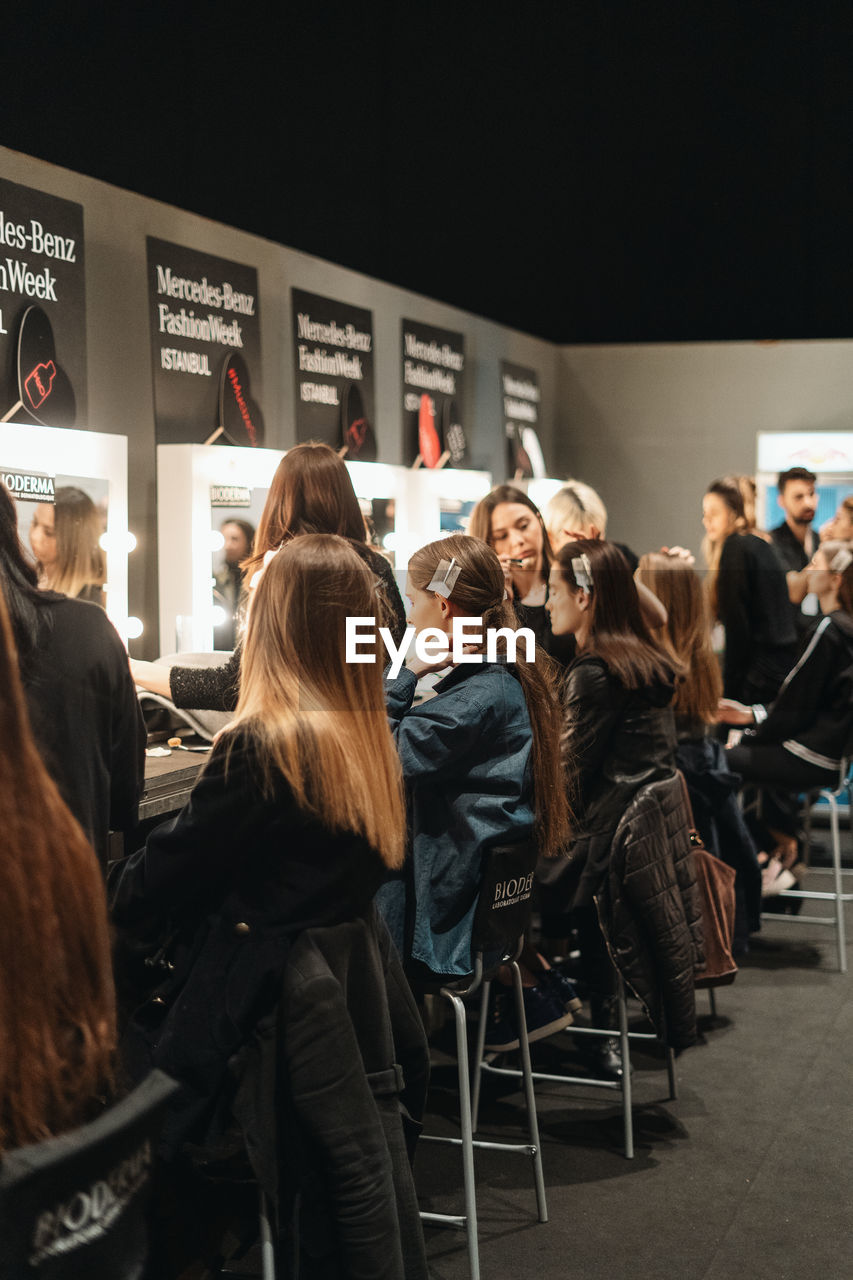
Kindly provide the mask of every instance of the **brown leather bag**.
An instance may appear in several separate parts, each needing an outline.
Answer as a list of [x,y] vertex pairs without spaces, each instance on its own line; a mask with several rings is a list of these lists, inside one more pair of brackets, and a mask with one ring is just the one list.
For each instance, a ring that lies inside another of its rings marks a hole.
[[735,911],[735,870],[707,851],[695,826],[686,783],[683,775],[679,774],[690,819],[690,835],[701,907],[704,942],[705,966],[695,974],[694,984],[698,989],[727,985],[733,982],[738,971],[732,952]]

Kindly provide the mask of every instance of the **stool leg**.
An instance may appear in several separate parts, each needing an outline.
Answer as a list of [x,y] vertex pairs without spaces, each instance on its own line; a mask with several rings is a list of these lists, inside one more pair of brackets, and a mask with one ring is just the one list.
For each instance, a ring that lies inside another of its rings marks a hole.
[[259,1188],[259,1221],[262,1273],[263,1280],[276,1280],[274,1248],[270,1223],[270,1213],[267,1198],[263,1190]]
[[669,1045],[666,1049],[666,1058],[669,1086],[669,1099],[674,1101],[677,1097],[677,1081],[675,1071],[675,1055],[673,1050]]
[[448,993],[454,1008],[456,1031],[460,1110],[460,1134],[462,1142],[463,1174],[466,1220],[466,1232],[471,1280],[480,1280],[476,1194],[473,1152],[473,1134],[471,1108],[471,1092],[469,1072],[466,1017],[464,1004],[459,997]]
[[712,1018],[716,1019],[717,1015],[717,1009],[715,989],[713,987],[709,987],[708,989],[710,1012]]
[[475,1133],[478,1128],[479,1107],[482,1077],[482,1065],[483,1061],[491,980],[487,980],[483,982],[476,1042],[474,1066],[472,1077],[472,1129]]
[[618,984],[618,1011],[620,1046],[622,1065],[622,1083],[623,1117],[625,1155],[627,1159],[634,1159],[633,1119],[632,1114],[632,1095],[627,1013],[627,1007],[623,982],[620,976]]
[[830,810],[830,818],[834,883],[837,948],[839,972],[847,973],[846,943],[842,876],[838,806],[836,797],[831,793],[827,793]]
[[511,965],[515,995],[516,1016],[519,1032],[520,1053],[528,1119],[528,1128],[531,1145],[534,1149],[533,1162],[538,1214],[540,1222],[547,1222],[548,1218],[540,1139],[530,1056],[529,1043],[523,1000],[523,990],[520,970],[517,961],[513,960]]

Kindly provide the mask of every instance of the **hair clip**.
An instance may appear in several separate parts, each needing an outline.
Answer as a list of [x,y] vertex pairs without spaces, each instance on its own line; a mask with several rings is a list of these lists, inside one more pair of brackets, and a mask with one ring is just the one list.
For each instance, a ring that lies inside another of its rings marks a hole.
[[249,583],[249,590],[254,591],[268,566],[282,548],[283,543],[277,547],[267,550],[264,555],[262,565],[252,576]]
[[853,563],[853,553],[848,547],[842,547],[836,553],[829,566],[830,571],[834,573],[844,573],[851,563]]
[[578,587],[588,592],[592,590],[592,571],[589,558],[585,552],[571,560],[571,566],[574,577]]
[[441,560],[432,579],[426,589],[442,596],[446,599],[450,597],[461,572],[461,567],[454,558],[449,561],[445,559]]

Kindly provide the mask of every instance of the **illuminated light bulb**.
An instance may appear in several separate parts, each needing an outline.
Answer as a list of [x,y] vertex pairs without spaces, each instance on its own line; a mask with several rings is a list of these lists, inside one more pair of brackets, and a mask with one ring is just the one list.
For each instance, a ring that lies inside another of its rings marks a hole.
[[225,624],[228,616],[223,608],[219,606],[214,606],[211,611],[211,619],[213,627],[219,627]]
[[144,623],[137,617],[131,616],[127,618],[126,631],[126,635],[129,640],[135,639],[140,637],[144,630]]
[[210,548],[212,552],[216,552],[222,550],[225,544],[225,540],[221,531],[217,530],[211,530],[210,537]]
[[385,549],[391,551],[395,551],[399,549],[400,540],[396,532],[392,530],[385,535],[382,540],[382,544]]
[[116,533],[104,532],[99,539],[99,545],[101,549],[108,553],[118,550],[122,550],[126,553],[133,551],[137,545],[137,539],[133,533],[127,531],[123,533]]

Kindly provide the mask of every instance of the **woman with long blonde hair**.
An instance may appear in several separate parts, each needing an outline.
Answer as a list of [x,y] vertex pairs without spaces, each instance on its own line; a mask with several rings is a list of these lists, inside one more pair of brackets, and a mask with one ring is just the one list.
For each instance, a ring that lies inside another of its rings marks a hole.
[[308,534],[288,541],[266,566],[249,607],[240,696],[234,720],[220,736],[184,810],[150,834],[146,846],[119,867],[110,885],[114,919],[124,931],[140,936],[168,922],[180,941],[173,976],[167,975],[156,1004],[133,1020],[123,1041],[133,1075],[158,1065],[186,1086],[193,1101],[167,1124],[166,1145],[176,1144],[206,1118],[225,1076],[228,1060],[278,999],[289,938],[305,929],[364,916],[387,870],[401,867],[404,854],[405,816],[400,767],[385,715],[381,665],[346,662],[346,617],[374,614],[378,580],[345,538]]
[[106,1103],[112,1089],[115,1042],[115,1008],[109,935],[103,883],[96,856],[44,768],[30,730],[8,613],[0,590],[0,828],[4,832],[0,864],[0,1045],[0,1153],[58,1135],[89,1119]]
[[37,561],[40,587],[105,606],[106,559],[99,542],[104,530],[102,520],[94,501],[83,490],[75,486],[60,486],[55,490],[55,504],[39,504],[35,507],[30,530],[30,542]]

